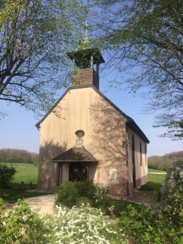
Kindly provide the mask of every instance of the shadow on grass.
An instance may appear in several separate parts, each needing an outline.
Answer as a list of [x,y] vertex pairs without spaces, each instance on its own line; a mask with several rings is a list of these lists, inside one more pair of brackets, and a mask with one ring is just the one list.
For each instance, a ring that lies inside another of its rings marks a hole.
[[[32,197],[46,195],[50,194],[52,193],[40,192],[33,192],[27,191],[28,189],[28,184],[26,184],[24,185],[24,189],[21,189],[21,185],[17,183],[13,183],[13,184],[8,187],[8,188],[4,190],[0,190],[0,198],[2,198],[5,202],[10,203],[16,203],[18,199],[22,199]],[[32,186],[32,189],[36,189],[36,185],[34,183]]]
[[130,203],[136,210],[140,211],[142,207],[147,206],[147,207],[157,203],[160,199],[161,197],[160,186],[161,188],[161,183],[153,182],[150,181],[145,184],[141,186],[137,191],[137,188],[133,195],[134,200],[140,201],[139,202],[139,203],[131,201],[125,200],[112,200],[112,204],[114,207],[114,212],[113,212],[116,217],[118,217],[120,216],[120,212],[124,211],[128,211],[128,207]]
[[135,209],[140,210],[141,206],[139,204],[135,203],[122,200],[112,200],[112,205],[114,205],[115,206],[114,211],[115,212],[113,212],[116,217],[120,217],[121,215],[120,213],[123,211],[128,211],[128,206],[131,205],[135,208]]
[[161,183],[149,181],[148,182],[140,187],[139,190],[144,191],[156,191],[160,189],[161,185]]

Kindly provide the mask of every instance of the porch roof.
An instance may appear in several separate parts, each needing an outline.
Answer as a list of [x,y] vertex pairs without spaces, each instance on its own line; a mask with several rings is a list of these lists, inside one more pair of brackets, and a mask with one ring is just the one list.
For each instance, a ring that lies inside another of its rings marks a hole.
[[68,150],[56,157],[51,160],[54,162],[98,162],[98,160],[83,146],[76,146]]

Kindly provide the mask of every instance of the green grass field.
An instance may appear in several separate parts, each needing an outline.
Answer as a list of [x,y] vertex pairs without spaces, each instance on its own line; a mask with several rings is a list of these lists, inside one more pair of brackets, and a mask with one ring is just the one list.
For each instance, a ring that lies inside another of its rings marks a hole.
[[[13,181],[13,183],[20,184],[23,180],[25,184],[29,184],[31,181],[34,186],[37,184],[38,170],[38,166],[33,164],[14,163],[13,163],[6,163],[7,166],[11,166],[11,165],[15,167],[16,171]],[[0,163],[3,164],[5,163]]]
[[166,171],[164,171],[153,169],[148,169],[148,181],[158,183],[162,183],[165,179],[166,175]]
[[159,173],[163,172],[161,173],[166,173],[166,171],[163,171],[161,170],[148,168],[148,173],[157,173],[155,172]]
[[37,165],[29,164],[16,164],[16,171],[17,171],[14,178],[13,182],[19,183],[23,181],[24,181],[25,184],[27,184],[31,182],[33,183],[31,184],[37,185],[38,171],[38,167]]
[[157,170],[153,169],[148,169],[148,182],[144,185],[141,186],[140,189],[141,190],[153,191],[157,191],[157,189],[160,189],[161,185],[161,184],[165,179],[166,175],[166,171]]
[[164,174],[148,174],[148,181],[154,182],[157,183],[162,183],[165,179],[166,175]]
[[[37,166],[33,164],[28,164],[16,163],[10,164],[12,163],[6,163],[7,166],[15,166],[16,172],[13,180],[10,185],[10,189],[8,189],[4,191],[0,191],[0,197],[4,199],[5,201],[10,203],[14,203],[19,199],[36,196],[44,195],[47,193],[30,192],[26,191],[28,190],[28,186],[31,181],[32,185],[32,188],[36,188],[38,175],[38,166]],[[24,189],[21,188],[21,184],[22,180],[24,183]],[[5,163],[0,163],[3,164]]]

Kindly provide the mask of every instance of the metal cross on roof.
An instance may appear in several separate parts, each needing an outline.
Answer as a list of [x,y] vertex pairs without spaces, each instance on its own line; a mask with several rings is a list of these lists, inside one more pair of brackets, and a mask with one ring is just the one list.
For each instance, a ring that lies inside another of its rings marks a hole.
[[86,20],[86,24],[84,26],[85,31],[85,35],[88,36],[88,32],[89,26]]

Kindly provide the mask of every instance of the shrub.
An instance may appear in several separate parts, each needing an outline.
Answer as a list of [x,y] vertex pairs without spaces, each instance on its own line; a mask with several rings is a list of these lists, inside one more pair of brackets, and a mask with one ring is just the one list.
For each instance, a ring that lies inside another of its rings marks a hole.
[[59,203],[60,203],[68,207],[74,207],[72,206],[76,205],[77,199],[81,197],[86,197],[91,200],[92,202],[96,191],[96,189],[94,185],[93,185],[91,181],[87,181],[83,182],[75,181],[76,182],[67,181],[69,182],[65,182],[57,188],[57,197],[56,202]]
[[183,243],[183,183],[180,179],[179,174],[175,173],[174,177],[177,183],[174,188],[168,189],[163,193],[163,197],[160,202],[158,206],[152,210],[152,209],[141,206],[141,209],[137,211],[135,208],[129,205],[127,212],[121,212],[121,218],[118,219],[118,223],[128,237],[131,244],[136,244],[134,243],[143,244],[174,244]]
[[80,207],[81,208],[73,207],[71,210],[65,207],[57,206],[58,214],[57,216],[53,216],[49,215],[43,217],[39,217],[37,213],[31,211],[27,204],[21,201],[18,201],[15,207],[10,210],[11,211],[5,213],[5,211],[1,209],[0,214],[0,244],[5,244],[3,243],[12,244],[10,243],[19,244],[33,244],[31,243],[40,244],[54,244],[58,243],[63,244],[73,243],[78,244],[82,243],[87,244],[97,243],[100,244],[126,244],[128,243],[124,234],[121,234],[117,226],[108,222],[108,218],[104,216],[100,209],[93,208],[88,205]]
[[36,243],[43,244],[48,243],[49,237],[48,235],[51,233],[50,229],[45,225],[44,224],[43,220],[39,217],[37,213],[31,211],[27,204],[23,202],[19,201],[18,201],[15,207],[8,212],[5,213],[5,211],[0,211],[0,243],[6,243],[25,244],[23,243],[29,244]]
[[5,207],[5,206],[4,202],[2,198],[0,198],[0,211],[4,209]]
[[[126,211],[128,210],[129,202],[128,202],[124,200],[113,200],[115,199],[111,200],[111,206],[114,206],[114,208],[113,212],[115,216],[115,217],[119,217],[122,215],[120,214],[122,211]],[[134,208],[138,210],[142,208],[141,207],[138,203],[130,203]],[[110,207],[109,208],[110,210]]]
[[15,175],[16,172],[15,167],[11,166],[12,167],[5,166],[7,165],[1,165],[0,163],[0,187],[1,189],[5,189],[12,180],[14,175]]
[[45,220],[45,224],[50,228],[53,228],[55,231],[49,243],[57,243],[64,244],[73,243],[78,244],[82,243],[87,244],[93,244],[91,243],[98,244],[127,244],[127,242],[124,235],[119,234],[119,231],[115,225],[108,223],[106,218],[104,217],[102,212],[96,208],[92,208],[88,205],[80,208],[73,207],[71,210],[67,211],[61,207],[58,208],[60,214],[56,217],[50,218],[50,217]]
[[80,207],[84,205],[85,206],[89,204],[89,206],[92,206],[92,204],[89,198],[85,197],[81,197],[77,199],[76,202],[76,206],[79,207]]
[[140,187],[139,190],[146,191],[153,191],[154,193],[154,197],[158,200],[156,201],[160,201],[161,197],[161,184],[157,182],[153,182],[149,181],[148,182]]
[[103,185],[101,186],[96,186],[96,192],[94,197],[93,206],[99,208],[105,213],[110,213],[109,208],[109,206],[110,208],[112,204],[112,200],[111,198],[108,194],[109,186],[107,185]]

